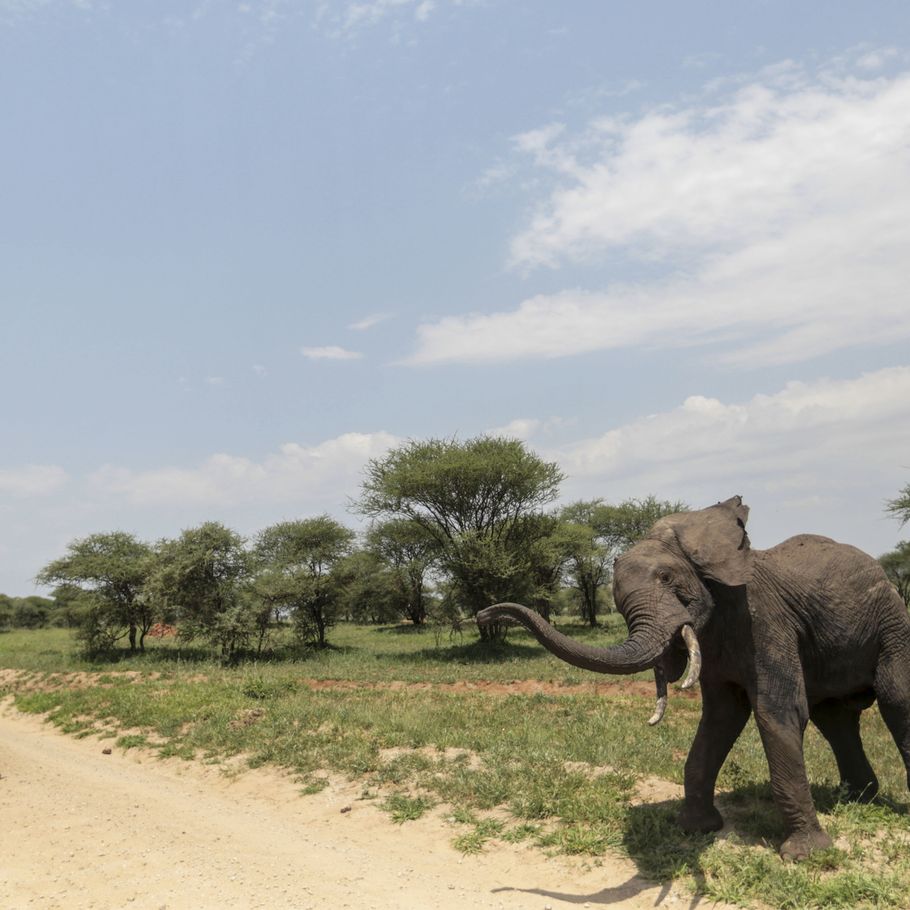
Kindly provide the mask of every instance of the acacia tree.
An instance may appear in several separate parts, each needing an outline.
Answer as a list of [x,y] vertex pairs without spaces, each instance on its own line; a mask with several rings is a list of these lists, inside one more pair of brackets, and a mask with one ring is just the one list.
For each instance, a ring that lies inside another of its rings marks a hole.
[[415,625],[423,625],[427,616],[426,593],[426,580],[429,570],[439,553],[439,545],[423,526],[409,519],[392,519],[382,522],[375,522],[367,532],[366,545],[369,551],[391,570],[394,586],[397,596],[394,600],[400,612]]
[[610,564],[615,554],[612,546],[604,540],[595,526],[595,515],[604,506],[601,499],[578,501],[565,506],[559,514],[563,524],[563,534],[568,555],[566,570],[567,581],[578,593],[581,606],[581,616],[591,626],[596,626],[600,589],[610,581]]
[[905,604],[910,608],[910,541],[903,541],[897,545],[895,549],[883,555],[879,560],[889,579],[896,587]]
[[411,441],[368,463],[358,509],[374,519],[407,519],[422,528],[438,547],[440,569],[448,576],[450,590],[471,616],[497,600],[525,598],[533,588],[531,545],[545,534],[535,516],[556,498],[562,475],[556,464],[543,461],[517,440],[483,435],[460,443],[454,439]]
[[534,533],[529,535],[528,560],[530,573],[528,594],[529,602],[543,617],[549,621],[553,601],[562,583],[565,569],[571,557],[572,547],[572,529],[556,515],[546,514],[538,514],[528,520],[534,525]]
[[581,615],[591,626],[596,625],[600,591],[611,580],[611,565],[616,556],[645,536],[656,520],[665,515],[687,510],[688,506],[680,501],[659,500],[653,494],[642,498],[628,499],[616,505],[604,503],[602,499],[574,502],[563,508],[559,516],[564,523],[563,533],[569,552],[566,569],[566,577],[572,587],[578,592],[581,603]]
[[89,651],[111,646],[118,639],[127,635],[131,651],[144,650],[144,639],[154,620],[154,609],[143,591],[152,566],[152,548],[125,531],[95,534],[71,542],[66,555],[48,564],[37,574],[36,583],[44,585],[66,585],[81,591],[83,608],[79,634]]
[[355,549],[337,570],[344,581],[340,594],[339,611],[344,618],[371,624],[392,623],[401,618],[402,598],[400,579],[393,570],[376,554],[366,549]]
[[895,499],[887,501],[886,509],[889,513],[900,521],[902,525],[910,521],[910,484],[907,484]]
[[344,559],[350,554],[355,534],[326,514],[314,518],[278,523],[262,531],[256,540],[255,553],[259,566],[255,590],[291,613],[296,633],[303,642],[320,647],[326,647],[326,632],[335,622],[345,582]]
[[601,504],[592,509],[591,522],[598,535],[613,551],[613,555],[617,555],[627,549],[637,541],[645,537],[653,524],[663,516],[689,510],[689,506],[681,501],[658,500],[653,494],[642,498],[632,498],[625,500],[617,505]]
[[219,522],[207,522],[196,528],[184,530],[178,538],[161,541],[157,548],[147,587],[148,596],[161,612],[173,614],[177,620],[178,634],[184,640],[204,637],[220,648],[222,660],[231,660],[249,645],[256,628],[255,610],[244,590],[250,575],[250,558],[242,537]]

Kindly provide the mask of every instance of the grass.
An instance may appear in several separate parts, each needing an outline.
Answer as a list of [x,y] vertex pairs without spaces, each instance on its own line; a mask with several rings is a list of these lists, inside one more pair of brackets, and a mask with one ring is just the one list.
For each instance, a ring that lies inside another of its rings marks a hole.
[[[676,697],[659,728],[645,726],[652,698],[632,693],[605,697],[592,692],[559,693],[559,684],[591,682],[593,678],[554,659],[522,632],[512,632],[505,648],[488,650],[469,630],[462,641],[435,643],[432,633],[400,629],[340,626],[332,635],[333,650],[223,669],[210,655],[157,645],[141,656],[92,663],[73,656],[68,633],[58,630],[0,634],[0,666],[23,671],[0,677],[0,694],[11,691],[20,710],[49,714],[51,721],[73,735],[107,734],[121,748],[149,747],[163,755],[216,761],[241,754],[252,766],[272,763],[295,771],[305,793],[324,787],[326,770],[361,780],[395,821],[403,824],[437,804],[454,807],[455,845],[466,854],[481,851],[494,841],[528,841],[552,851],[596,857],[611,849],[627,853],[646,877],[680,881],[710,898],[748,906],[791,908],[904,907],[910,886],[910,829],[903,770],[895,748],[875,710],[863,717],[866,748],[881,780],[886,801],[867,807],[838,802],[836,769],[827,746],[810,726],[806,739],[806,755],[816,803],[838,846],[798,865],[784,865],[775,854],[784,832],[771,799],[764,753],[751,723],[720,773],[721,809],[735,833],[724,838],[684,836],[674,823],[678,800],[642,801],[636,797],[637,783],[646,778],[681,784],[683,762],[700,713],[698,701]],[[530,679],[557,684],[548,694],[524,695],[426,684]],[[597,643],[617,639],[623,632],[615,621],[605,630],[568,630]],[[77,673],[92,672],[91,685],[67,687]],[[340,688],[314,689],[311,680],[337,680]],[[373,686],[395,680],[415,685]]]

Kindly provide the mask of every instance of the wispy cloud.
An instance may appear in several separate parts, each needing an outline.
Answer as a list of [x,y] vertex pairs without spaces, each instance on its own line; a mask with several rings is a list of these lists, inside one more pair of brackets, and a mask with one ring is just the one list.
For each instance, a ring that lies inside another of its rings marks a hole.
[[94,493],[124,500],[134,506],[153,506],[172,503],[194,505],[231,506],[253,503],[280,503],[288,507],[317,511],[325,507],[335,507],[358,488],[361,469],[370,458],[379,457],[400,441],[389,433],[350,433],[313,445],[287,443],[260,461],[241,456],[222,453],[212,455],[196,467],[167,467],[144,472],[108,465],[91,475],[90,483]]
[[12,25],[35,14],[58,7],[63,8],[68,8],[87,13],[92,11],[96,4],[93,0],[0,0],[0,25]]
[[353,360],[362,358],[362,353],[346,349],[339,346],[325,346],[321,347],[303,347],[301,352],[306,359],[319,360]]
[[552,417],[547,419],[529,418],[517,418],[504,425],[491,428],[485,431],[491,435],[502,436],[527,441],[533,438],[538,439],[567,426],[570,422],[560,417]]
[[355,2],[346,4],[342,20],[342,26],[344,30],[348,30],[373,25],[391,16],[405,14],[417,21],[422,22],[426,20],[437,5],[433,0],[364,0],[364,2]]
[[613,284],[600,291],[571,290],[531,297],[509,311],[449,317],[420,327],[411,364],[564,356],[587,351],[647,344],[661,346],[726,341],[722,361],[749,366],[801,360],[856,344],[877,344],[910,337],[910,317],[905,290],[910,280],[910,211],[903,201],[910,196],[910,73],[869,79],[827,70],[813,74],[789,64],[767,70],[723,97],[709,93],[699,105],[652,111],[636,117],[596,119],[582,135],[570,136],[558,122],[520,135],[515,144],[541,174],[550,174],[556,185],[511,246],[512,263],[525,271],[615,258],[638,261],[652,276],[632,284]]
[[57,491],[67,482],[68,476],[64,468],[54,465],[28,465],[20,468],[0,468],[0,495],[6,495],[18,498],[48,495]]
[[375,313],[348,325],[349,329],[357,331],[365,331],[391,318],[391,314],[385,313]]

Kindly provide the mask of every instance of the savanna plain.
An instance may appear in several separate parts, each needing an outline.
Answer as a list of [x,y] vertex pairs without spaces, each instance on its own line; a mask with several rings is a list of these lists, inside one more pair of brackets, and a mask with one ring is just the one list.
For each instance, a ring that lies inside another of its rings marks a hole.
[[[246,768],[275,767],[291,775],[299,799],[315,798],[335,781],[344,780],[359,801],[380,808],[390,829],[440,812],[464,865],[519,844],[544,856],[573,855],[595,870],[616,854],[628,856],[641,876],[705,900],[750,907],[799,908],[906,907],[910,890],[910,819],[902,764],[875,708],[863,714],[863,740],[882,785],[882,796],[871,806],[840,801],[836,766],[825,742],[810,725],[806,735],[806,756],[814,800],[836,845],[799,864],[783,864],[776,852],[784,831],[771,798],[765,758],[753,723],[738,741],[721,772],[719,805],[727,823],[719,836],[684,835],[673,822],[680,805],[684,760],[701,712],[698,694],[674,692],[664,722],[652,729],[645,724],[654,704],[651,676],[605,679],[577,670],[551,656],[522,630],[512,630],[503,644],[482,643],[471,624],[458,631],[400,625],[368,626],[343,623],[336,628],[331,648],[303,652],[277,647],[271,657],[225,667],[208,652],[171,639],[149,642],[145,654],[114,651],[91,661],[80,656],[67,629],[16,630],[0,634],[0,696],[20,712],[41,716],[71,737],[96,740],[112,749],[218,768],[225,774],[242,775]],[[622,640],[626,625],[613,613],[596,629],[560,620],[562,631],[601,646]]]

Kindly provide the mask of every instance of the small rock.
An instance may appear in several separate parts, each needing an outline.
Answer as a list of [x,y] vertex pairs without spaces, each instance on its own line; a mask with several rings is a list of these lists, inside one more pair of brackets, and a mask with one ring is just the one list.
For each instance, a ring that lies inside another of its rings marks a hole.
[[348,806],[343,807],[340,809],[340,813],[344,814],[345,813],[351,812],[352,808],[349,804]]
[[112,753],[112,748],[110,747],[104,747],[106,748],[102,749],[102,754],[107,755],[113,754]]

